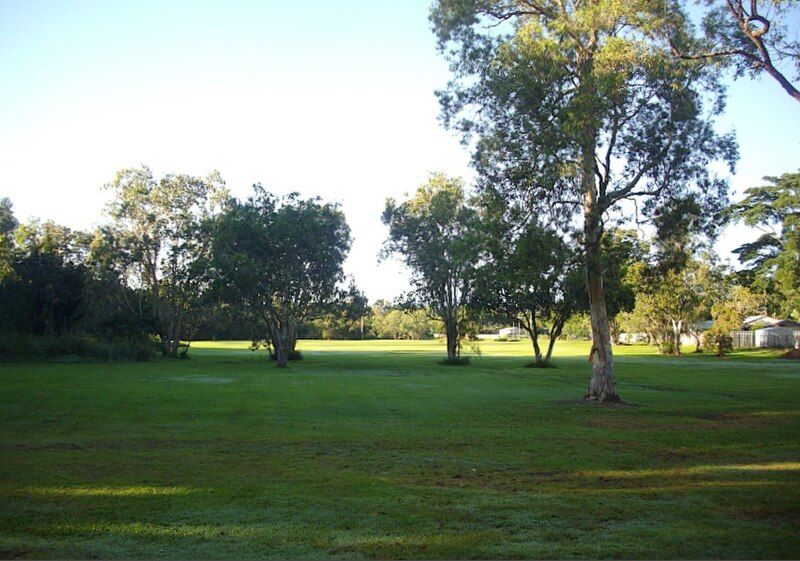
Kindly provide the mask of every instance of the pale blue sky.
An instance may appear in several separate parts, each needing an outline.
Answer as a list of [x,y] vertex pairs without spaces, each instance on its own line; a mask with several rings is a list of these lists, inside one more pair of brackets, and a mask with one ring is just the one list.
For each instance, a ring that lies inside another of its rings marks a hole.
[[[100,222],[104,198],[99,188],[120,168],[145,163],[157,170],[200,174],[218,168],[235,194],[244,195],[257,180],[279,193],[294,190],[341,202],[353,230],[354,248],[346,267],[372,299],[395,296],[406,286],[404,270],[395,263],[376,264],[376,255],[386,232],[379,219],[385,197],[411,191],[434,170],[469,176],[467,152],[437,123],[438,105],[432,92],[448,79],[447,65],[437,54],[427,20],[427,0],[384,0],[216,2],[0,1],[0,169],[4,175],[0,195],[10,196],[20,219],[36,216],[83,228]],[[727,113],[719,123],[724,130],[736,126],[742,156],[733,184],[738,190],[758,182],[761,176],[800,169],[800,107],[767,78],[756,82],[740,81],[731,88]],[[723,256],[744,239],[742,228],[731,228],[719,242]]]

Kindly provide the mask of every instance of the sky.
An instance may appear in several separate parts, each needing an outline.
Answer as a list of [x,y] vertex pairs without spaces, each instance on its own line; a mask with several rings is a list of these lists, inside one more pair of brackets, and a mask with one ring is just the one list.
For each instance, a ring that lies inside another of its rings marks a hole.
[[[355,240],[345,267],[371,300],[397,297],[407,286],[408,273],[397,260],[377,261],[386,230],[379,220],[386,199],[414,191],[434,170],[472,178],[468,152],[455,134],[441,128],[434,90],[444,86],[449,76],[446,63],[437,52],[427,18],[429,0],[192,1],[0,1],[0,197],[9,196],[19,219],[49,219],[79,229],[102,223],[106,195],[101,188],[121,168],[147,164],[158,174],[169,172],[203,175],[218,169],[234,195],[245,196],[256,181],[278,194],[293,191],[341,203]],[[800,106],[768,78],[740,81],[731,84],[726,112],[719,120],[719,130],[736,130],[742,156],[731,182],[735,198],[748,186],[760,184],[760,177],[800,170]],[[753,234],[736,225],[727,229],[716,246],[723,258]]]

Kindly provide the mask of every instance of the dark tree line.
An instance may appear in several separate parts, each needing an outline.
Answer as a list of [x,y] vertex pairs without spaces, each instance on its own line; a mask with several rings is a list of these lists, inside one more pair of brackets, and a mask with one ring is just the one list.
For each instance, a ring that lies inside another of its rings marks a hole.
[[145,358],[154,343],[164,357],[187,356],[189,345],[199,332],[227,331],[267,342],[281,367],[293,352],[301,328],[313,320],[354,307],[363,297],[353,284],[347,287],[341,266],[350,248],[349,228],[339,207],[294,195],[275,197],[256,184],[253,196],[243,202],[230,197],[218,173],[203,177],[169,174],[157,179],[147,167],[122,170],[106,187],[113,194],[108,209],[109,223],[93,232],[77,232],[50,222],[19,224],[7,199],[0,200],[0,329],[3,334],[2,354],[6,358],[73,354],[96,358]]

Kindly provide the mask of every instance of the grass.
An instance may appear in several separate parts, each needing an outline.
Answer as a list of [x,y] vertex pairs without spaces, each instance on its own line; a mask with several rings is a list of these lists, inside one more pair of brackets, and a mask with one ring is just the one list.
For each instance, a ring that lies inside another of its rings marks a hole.
[[619,347],[618,380],[622,397],[637,406],[622,408],[577,405],[588,379],[586,343],[558,343],[555,369],[528,369],[529,345],[522,342],[483,342],[467,367],[440,366],[442,343],[395,341],[342,342],[302,341],[303,360],[281,371],[239,342],[194,344],[190,360],[121,364],[20,364],[0,366],[0,557],[71,558],[459,558],[798,558],[800,547],[800,364],[775,358],[776,352],[741,352],[724,360],[707,356],[661,357],[648,347]]

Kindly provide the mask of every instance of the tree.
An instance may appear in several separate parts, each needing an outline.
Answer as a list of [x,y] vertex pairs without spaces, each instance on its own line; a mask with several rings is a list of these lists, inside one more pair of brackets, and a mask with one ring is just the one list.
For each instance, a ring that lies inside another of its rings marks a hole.
[[136,281],[146,289],[155,318],[163,356],[177,357],[180,341],[190,335],[199,324],[203,307],[202,298],[209,285],[207,236],[202,233],[203,224],[217,212],[226,195],[223,181],[216,171],[205,178],[183,175],[167,174],[158,181],[148,167],[121,170],[112,182],[105,186],[113,194],[108,210],[128,248],[137,267]]
[[433,174],[427,183],[420,187],[413,197],[401,203],[388,199],[381,219],[389,227],[389,234],[384,247],[384,255],[399,254],[411,271],[412,290],[404,297],[407,307],[428,310],[443,322],[447,343],[447,362],[454,364],[460,363],[460,347],[469,318],[468,307],[474,287],[474,272],[478,256],[476,251],[477,213],[467,202],[462,180],[448,177],[442,174]]
[[373,306],[372,329],[376,337],[388,339],[403,339],[414,340],[429,339],[433,337],[435,333],[441,332],[441,324],[430,317],[426,310],[420,309],[405,309]]
[[779,177],[765,177],[766,185],[746,189],[744,199],[730,207],[733,218],[762,231],[761,235],[755,240],[738,247],[735,251],[754,279],[757,286],[763,289],[773,288],[778,298],[773,300],[774,312],[800,319],[800,173],[786,173]]
[[[578,256],[556,232],[534,223],[529,224],[520,232],[505,217],[505,212],[499,216],[490,209],[485,209],[483,225],[485,256],[476,274],[477,280],[473,303],[476,307],[502,316],[512,323],[518,323],[529,334],[534,352],[534,366],[549,367],[554,346],[566,323],[575,312],[585,308],[585,289],[583,283],[583,270]],[[547,351],[543,355],[539,342],[539,332],[546,329],[549,339]]]
[[564,221],[579,213],[582,218],[582,238],[593,340],[591,381],[585,398],[594,401],[617,401],[608,309],[603,280],[602,240],[606,215],[634,199],[641,200],[640,209],[650,218],[669,200],[693,193],[705,212],[713,212],[725,205],[727,183],[709,174],[708,163],[719,158],[732,164],[737,152],[732,137],[715,134],[710,117],[721,110],[721,103],[711,103],[721,91],[711,70],[699,60],[685,65],[676,60],[659,34],[664,24],[664,2],[649,2],[526,0],[438,0],[432,8],[431,19],[441,50],[450,60],[454,78],[440,95],[444,124],[460,129],[468,140],[476,137],[474,160],[478,171],[491,174],[499,188],[527,203],[531,212],[550,207]]
[[59,336],[74,330],[84,317],[86,268],[83,263],[86,237],[82,232],[76,232],[52,222],[41,223],[35,220],[15,227],[13,245],[10,249],[9,273],[2,277],[0,288],[0,321],[16,332],[40,336]]
[[[648,267],[644,264],[633,270],[631,274],[639,290],[636,296],[636,303],[631,315],[626,318],[630,327],[639,326],[646,326],[646,331],[651,339],[658,344],[662,353],[681,355],[681,335],[685,333],[698,333],[693,325],[708,318],[710,311],[710,302],[712,298],[713,272],[709,265],[692,259],[683,268],[662,270],[657,265]],[[697,347],[700,347],[699,335],[697,335]]]
[[711,308],[712,326],[706,337],[706,345],[718,356],[722,356],[731,350],[732,346],[731,332],[741,328],[746,317],[755,313],[764,307],[765,299],[763,295],[752,292],[749,288],[741,286],[734,286],[729,289],[726,298],[715,303]]
[[214,271],[228,298],[238,301],[250,316],[261,322],[267,333],[267,339],[274,348],[277,366],[285,368],[290,355],[294,352],[300,326],[330,312],[347,295],[339,288],[344,279],[343,264],[351,245],[350,231],[342,212],[335,204],[321,204],[318,199],[302,199],[295,193],[279,198],[265,191],[261,185],[255,185],[253,195],[245,201],[230,200],[229,207],[214,223],[213,246]]
[[792,0],[772,0],[760,1],[727,0],[720,2],[706,0],[709,9],[704,18],[703,25],[704,37],[699,41],[679,30],[671,32],[669,41],[675,55],[686,60],[714,59],[733,67],[736,78],[747,74],[754,76],[765,73],[772,77],[793,100],[800,101],[800,91],[780,69],[783,65],[794,66],[795,78],[800,79],[800,38],[791,34],[797,30],[792,28],[793,18],[798,17],[797,2]]
[[10,262],[12,254],[13,244],[13,233],[18,224],[13,212],[13,206],[11,202],[8,198],[0,198],[0,280],[12,271]]
[[364,321],[371,311],[366,297],[356,286],[352,280],[346,291],[342,293],[338,301],[327,315],[318,318],[304,326],[302,337],[329,339],[360,339],[364,337]]

